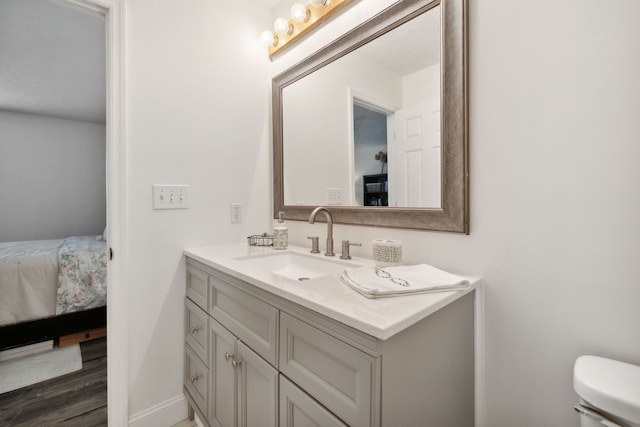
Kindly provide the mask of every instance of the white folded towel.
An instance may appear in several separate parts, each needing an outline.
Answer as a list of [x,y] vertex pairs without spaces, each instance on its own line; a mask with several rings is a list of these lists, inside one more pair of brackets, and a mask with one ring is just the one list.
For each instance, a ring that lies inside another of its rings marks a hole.
[[418,264],[420,265],[391,267],[382,269],[369,267],[364,267],[352,269],[346,269],[341,276],[342,281],[361,294],[369,298],[385,297],[421,293],[450,291],[466,289],[470,286],[469,282],[462,277],[454,275],[426,264]]

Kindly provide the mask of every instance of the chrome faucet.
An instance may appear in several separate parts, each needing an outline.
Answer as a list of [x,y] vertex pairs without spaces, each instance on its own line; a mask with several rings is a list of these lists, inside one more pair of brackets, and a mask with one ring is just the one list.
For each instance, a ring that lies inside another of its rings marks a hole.
[[335,256],[333,245],[333,219],[332,215],[328,209],[324,207],[318,207],[313,210],[309,218],[309,223],[314,224],[316,216],[320,212],[324,213],[327,221],[327,230],[326,249],[325,256]]

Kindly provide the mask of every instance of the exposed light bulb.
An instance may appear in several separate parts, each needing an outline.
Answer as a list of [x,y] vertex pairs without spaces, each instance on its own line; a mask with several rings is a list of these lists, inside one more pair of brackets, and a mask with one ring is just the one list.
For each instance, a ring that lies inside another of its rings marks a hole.
[[284,35],[289,33],[292,31],[292,27],[289,23],[285,18],[277,18],[274,24],[274,28],[276,32]]
[[290,13],[292,19],[297,22],[303,22],[307,21],[310,15],[309,11],[306,8],[306,7],[299,3],[297,3],[292,6]]
[[[264,44],[268,46],[269,56],[271,57],[279,52],[299,39],[322,23],[325,19],[333,14],[353,0],[289,0],[291,7],[289,17],[275,19],[273,30],[270,34],[267,30],[261,34],[261,38]],[[52,1],[64,1],[62,0],[49,0]],[[272,2],[276,0],[269,0]]]
[[272,46],[276,44],[276,36],[270,31],[265,31],[263,32],[262,32],[260,37],[262,42],[267,46]]
[[315,7],[323,7],[327,5],[328,4],[328,0],[309,0],[310,4],[314,6]]

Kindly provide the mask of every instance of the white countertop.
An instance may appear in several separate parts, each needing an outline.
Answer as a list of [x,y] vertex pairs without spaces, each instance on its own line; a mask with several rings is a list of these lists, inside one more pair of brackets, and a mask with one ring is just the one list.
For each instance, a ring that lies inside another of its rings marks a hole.
[[[470,283],[470,287],[462,291],[452,291],[373,299],[366,298],[342,282],[337,274],[330,276],[299,282],[264,271],[252,271],[236,258],[284,251],[267,247],[250,246],[245,243],[185,249],[185,255],[206,265],[236,277],[264,290],[303,306],[379,339],[385,340],[426,317],[477,288],[480,284],[480,278],[465,277]],[[372,260],[354,257],[348,262],[356,266],[374,265]],[[308,248],[290,246],[285,251],[309,254]],[[323,253],[312,256],[324,257]],[[336,261],[342,261],[336,256]]]

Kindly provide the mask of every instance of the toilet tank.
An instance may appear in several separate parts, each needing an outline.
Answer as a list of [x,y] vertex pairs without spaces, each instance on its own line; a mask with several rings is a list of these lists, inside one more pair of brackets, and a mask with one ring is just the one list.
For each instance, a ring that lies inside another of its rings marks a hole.
[[[596,356],[580,356],[576,361],[574,367],[574,389],[580,397],[584,412],[581,417],[583,427],[619,426],[640,427],[640,366],[630,364]],[[580,412],[580,404],[576,409]],[[603,419],[597,422],[598,417]]]

